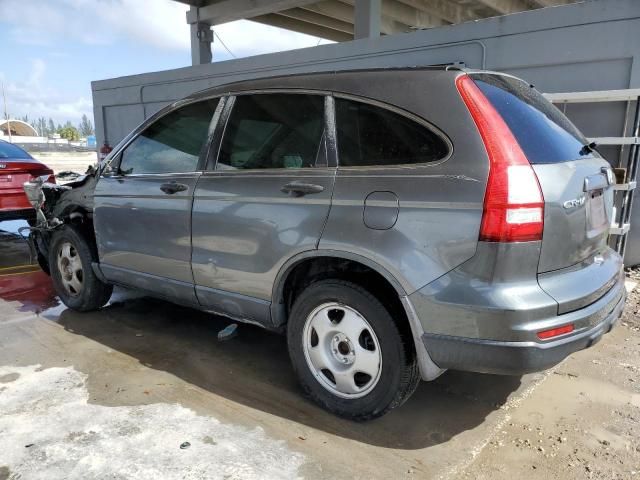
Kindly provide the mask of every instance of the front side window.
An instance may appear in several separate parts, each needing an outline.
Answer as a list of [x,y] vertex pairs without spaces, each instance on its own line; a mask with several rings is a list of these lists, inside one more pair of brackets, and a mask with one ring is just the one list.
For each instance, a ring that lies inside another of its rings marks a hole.
[[432,162],[445,158],[449,152],[449,146],[442,138],[424,125],[393,111],[369,104],[341,98],[336,98],[336,114],[339,166],[388,166]]
[[320,95],[294,94],[257,94],[238,96],[227,124],[216,167],[219,170],[282,168],[287,169],[321,166],[325,161],[322,146],[324,126],[324,97]]
[[206,144],[212,117],[219,99],[212,99],[182,107],[164,116],[148,127],[132,142],[123,151],[119,170],[124,174],[150,174],[191,172],[197,170],[198,162],[202,150]]

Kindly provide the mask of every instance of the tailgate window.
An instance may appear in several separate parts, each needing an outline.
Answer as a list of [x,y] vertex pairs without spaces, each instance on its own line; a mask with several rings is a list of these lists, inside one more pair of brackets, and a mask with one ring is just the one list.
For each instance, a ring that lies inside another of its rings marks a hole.
[[531,164],[546,164],[563,162],[600,155],[584,147],[588,141],[563,113],[547,100],[535,89],[523,81],[508,76],[489,74],[474,74],[470,76],[506,122]]

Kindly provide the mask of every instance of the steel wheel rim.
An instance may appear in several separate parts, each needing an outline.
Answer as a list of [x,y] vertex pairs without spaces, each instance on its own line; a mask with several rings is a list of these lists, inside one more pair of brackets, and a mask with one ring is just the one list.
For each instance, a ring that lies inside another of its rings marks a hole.
[[79,296],[82,290],[84,278],[82,264],[80,257],[76,248],[69,242],[64,242],[57,251],[57,265],[60,276],[61,282],[67,293],[72,296]]
[[379,381],[382,369],[382,355],[379,342],[373,329],[362,314],[347,305],[331,302],[316,307],[307,317],[303,331],[303,350],[308,367],[316,379],[326,390],[339,397],[347,399],[361,398],[371,392]]

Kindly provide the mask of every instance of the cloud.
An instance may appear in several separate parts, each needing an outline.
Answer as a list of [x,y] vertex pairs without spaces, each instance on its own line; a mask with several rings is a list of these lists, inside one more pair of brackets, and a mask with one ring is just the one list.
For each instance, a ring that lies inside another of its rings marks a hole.
[[0,22],[11,24],[10,34],[13,40],[18,43],[54,47],[61,41],[75,40],[87,45],[109,45],[123,37],[164,49],[184,50],[189,48],[189,29],[185,21],[186,5],[168,0],[48,0],[1,0],[0,5]]
[[7,110],[10,116],[19,118],[27,114],[32,121],[37,117],[53,118],[57,122],[66,122],[67,120],[78,123],[84,113],[92,118],[92,101],[85,97],[72,96],[68,93],[62,92],[48,86],[46,76],[47,65],[44,60],[37,58],[31,60],[30,72],[25,80],[21,82],[9,81],[5,72],[0,72],[0,79],[3,83],[7,100]]

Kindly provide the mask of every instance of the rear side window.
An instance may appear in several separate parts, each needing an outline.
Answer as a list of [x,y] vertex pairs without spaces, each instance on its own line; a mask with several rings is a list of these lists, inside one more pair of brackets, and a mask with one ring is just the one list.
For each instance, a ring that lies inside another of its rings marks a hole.
[[26,152],[20,148],[16,146],[9,143],[4,142],[0,142],[0,159],[31,159],[32,157]]
[[449,147],[443,139],[424,125],[392,111],[377,106],[346,99],[336,98],[336,114],[339,161],[340,166],[386,166],[432,162],[445,158],[449,152]]
[[142,174],[183,173],[197,171],[200,154],[208,139],[209,128],[213,114],[218,103],[218,99],[212,99],[182,107],[164,116],[148,127],[123,151],[120,170],[123,174]]
[[326,165],[322,143],[324,128],[324,97],[320,95],[294,94],[256,94],[237,96],[227,124],[216,168],[221,170],[290,168],[304,168]]
[[587,155],[594,155],[587,149],[582,149],[588,141],[563,113],[541,95],[538,91],[521,80],[499,75],[477,74],[471,75],[477,85],[508,125],[531,164],[548,164],[575,160]]

